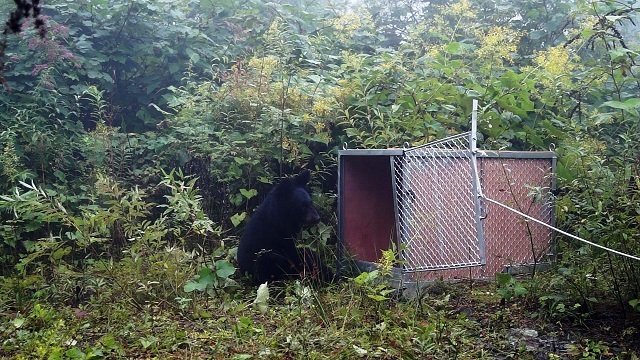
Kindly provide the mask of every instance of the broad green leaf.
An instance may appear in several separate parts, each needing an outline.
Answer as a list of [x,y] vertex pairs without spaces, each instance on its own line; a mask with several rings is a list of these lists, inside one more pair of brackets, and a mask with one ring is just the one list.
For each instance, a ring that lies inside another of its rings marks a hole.
[[558,178],[563,179],[568,182],[570,182],[574,180],[575,179],[575,175],[573,167],[570,171],[567,167],[563,161],[562,157],[558,162],[557,160],[556,173]]
[[180,66],[176,63],[170,63],[168,67],[170,75],[171,74],[173,74],[179,71],[180,70]]
[[257,195],[257,193],[258,193],[256,189],[249,189],[251,190],[244,189],[240,189],[240,192],[245,198],[250,199]]
[[627,49],[621,48],[617,48],[609,50],[609,54],[612,60],[619,59],[617,58],[623,57],[627,55],[627,51],[624,51]]
[[378,302],[384,301],[389,299],[388,298],[384,296],[376,294],[367,294],[367,298],[368,297]]
[[20,317],[16,317],[12,322],[15,328],[21,328],[25,321],[25,318]]
[[240,157],[235,157],[233,158],[236,163],[240,165],[243,165],[248,163],[248,160],[245,159]]
[[369,273],[367,272],[363,272],[358,275],[358,276],[354,278],[354,282],[357,284],[362,285],[366,283],[369,277]]
[[206,267],[203,267],[200,272],[197,279],[189,282],[184,285],[184,292],[191,292],[195,290],[202,291],[206,290],[207,286],[214,284],[215,280],[215,276],[210,268]]
[[103,359],[105,358],[102,349],[95,349],[88,353],[84,359],[85,360],[99,359]]
[[140,342],[145,349],[149,348],[151,346],[156,344],[157,340],[155,337],[151,336],[146,336],[148,337],[142,338],[141,337]]
[[235,274],[236,269],[229,261],[225,260],[217,260],[215,263],[216,269],[216,273],[218,277],[225,279],[232,275],[234,272]]
[[70,359],[82,359],[84,360],[86,358],[86,354],[79,349],[74,347],[70,349],[65,352],[65,358]]
[[526,133],[526,138],[533,144],[540,148],[544,148],[544,143],[543,139],[539,136],[537,132],[528,126],[524,124],[523,129]]
[[269,291],[268,287],[268,283],[263,283],[258,287],[256,297],[253,303],[254,306],[260,313],[265,314],[268,309]]
[[199,283],[195,282],[188,282],[184,285],[183,290],[188,293],[191,292],[192,292],[195,290],[203,291],[204,290]]
[[59,180],[63,182],[65,181],[65,177],[64,173],[59,170],[55,170],[53,174]]
[[623,20],[627,18],[626,16],[622,16],[609,15],[607,16],[604,17],[609,21],[614,22],[621,20]]
[[520,86],[520,80],[518,75],[514,72],[510,70],[506,72],[500,77],[500,85],[501,85],[508,88],[516,88]]
[[557,137],[560,138],[564,137],[565,133],[552,124],[550,120],[544,120],[541,122],[541,126],[547,130],[549,134]]
[[546,36],[546,31],[542,30],[535,30],[537,31],[533,31],[529,34],[529,38],[533,40],[538,40]]
[[318,84],[322,81],[322,77],[318,75],[313,74],[308,76],[309,79],[316,84]]
[[460,54],[461,52],[461,44],[458,42],[451,42],[445,47],[445,51],[450,54],[455,55]]
[[514,285],[514,293],[517,297],[518,296],[524,295],[528,293],[528,290],[523,286],[519,284],[518,283],[515,287]]
[[640,107],[640,98],[631,98],[622,102],[620,101],[616,101],[614,100],[605,102],[600,106],[607,106],[618,109],[624,110],[628,110]]
[[231,220],[234,227],[236,227],[241,224],[244,219],[245,219],[247,214],[246,212],[243,212],[239,214],[233,214],[235,215],[231,216]]

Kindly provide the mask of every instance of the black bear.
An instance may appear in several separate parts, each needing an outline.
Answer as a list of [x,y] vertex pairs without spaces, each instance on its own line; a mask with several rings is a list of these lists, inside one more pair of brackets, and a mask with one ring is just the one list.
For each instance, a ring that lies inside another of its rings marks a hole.
[[302,230],[303,225],[313,224],[319,222],[319,216],[312,202],[309,194],[305,188],[310,179],[310,174],[308,170],[304,170],[296,177],[284,179],[274,188],[269,192],[265,199],[252,216],[239,242],[237,257],[241,274],[249,274],[254,282],[260,284],[266,282],[298,277],[311,272],[324,278],[328,277],[328,271],[315,253],[308,249],[300,249],[296,247],[296,238]]

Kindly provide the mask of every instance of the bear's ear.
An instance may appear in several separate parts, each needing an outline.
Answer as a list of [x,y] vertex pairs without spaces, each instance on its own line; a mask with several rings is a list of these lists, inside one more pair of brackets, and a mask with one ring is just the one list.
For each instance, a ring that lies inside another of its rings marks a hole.
[[294,181],[297,186],[305,186],[310,180],[310,171],[306,169],[305,169],[298,175],[296,177]]
[[280,183],[275,187],[274,191],[275,195],[279,197],[287,196],[293,191],[294,185],[294,181],[289,178],[285,178],[280,181]]

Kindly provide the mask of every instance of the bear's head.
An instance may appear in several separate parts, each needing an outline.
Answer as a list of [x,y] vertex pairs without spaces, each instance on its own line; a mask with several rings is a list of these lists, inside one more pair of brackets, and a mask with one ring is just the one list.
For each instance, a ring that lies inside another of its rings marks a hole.
[[310,179],[310,172],[304,169],[300,174],[295,177],[282,180],[275,189],[275,193],[279,209],[284,211],[289,218],[296,226],[308,225],[318,223],[320,219],[319,215],[312,202],[309,194],[305,188]]

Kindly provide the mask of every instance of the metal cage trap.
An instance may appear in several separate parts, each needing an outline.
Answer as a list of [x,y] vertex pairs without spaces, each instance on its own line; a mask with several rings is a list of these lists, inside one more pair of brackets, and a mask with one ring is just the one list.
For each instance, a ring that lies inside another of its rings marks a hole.
[[339,213],[339,236],[342,246],[358,262],[373,263],[380,258],[381,252],[396,244],[402,265],[401,272],[420,280],[494,277],[496,272],[507,271],[536,264],[549,253],[552,241],[552,231],[499,208],[488,212],[483,192],[549,224],[553,223],[553,198],[548,191],[554,187],[555,154],[551,152],[478,151],[476,147],[476,113],[474,109],[471,131],[412,148],[379,150],[343,150],[339,152],[339,178],[338,191]]

